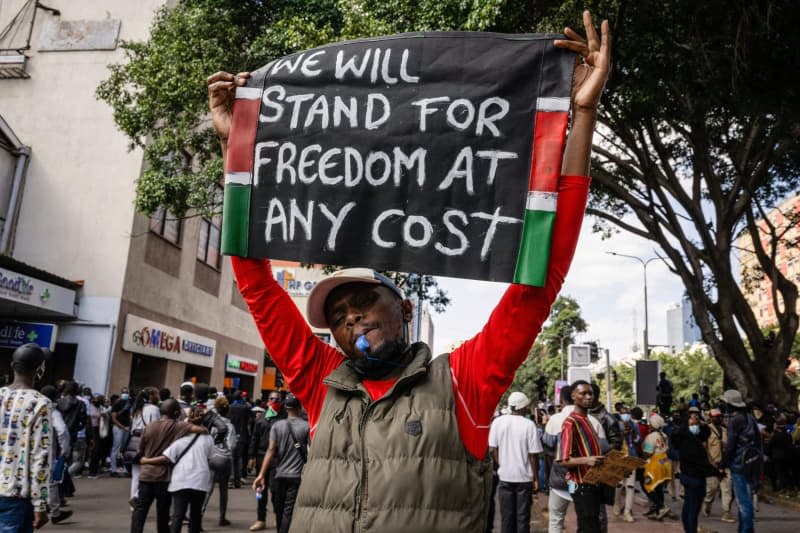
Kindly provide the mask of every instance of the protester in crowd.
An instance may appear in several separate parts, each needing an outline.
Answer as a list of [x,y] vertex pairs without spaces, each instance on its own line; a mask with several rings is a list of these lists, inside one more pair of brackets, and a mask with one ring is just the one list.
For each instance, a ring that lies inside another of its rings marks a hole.
[[765,453],[773,465],[773,474],[770,479],[773,492],[786,497],[794,488],[792,473],[793,448],[791,436],[786,430],[787,418],[785,414],[780,414],[776,417],[774,431],[765,448]]
[[723,423],[722,411],[715,408],[710,411],[709,437],[705,444],[709,461],[714,467],[724,471],[725,476],[721,478],[713,476],[706,479],[706,494],[704,500],[703,512],[704,516],[710,516],[712,504],[720,492],[723,513],[721,519],[722,521],[732,523],[736,521],[732,516],[730,512],[733,498],[731,474],[730,469],[722,467],[723,452],[727,442],[728,434],[727,429]]
[[88,449],[87,449],[89,468],[88,479],[97,479],[100,458],[99,453],[101,448],[99,431],[100,427],[101,409],[97,402],[97,398],[89,387],[83,387],[82,396],[85,400],[85,404],[87,407],[87,414],[89,422],[86,428]]
[[133,405],[128,389],[123,386],[119,399],[112,406],[110,413],[110,417],[112,425],[113,442],[110,459],[111,477],[119,477],[121,472],[118,468],[118,464],[119,458],[127,443],[131,422],[131,416]]
[[241,392],[235,391],[228,400],[230,404],[227,416],[235,429],[237,436],[237,442],[236,447],[232,450],[233,458],[233,467],[231,475],[231,482],[235,488],[240,488],[242,483],[246,481],[246,463],[248,447],[250,442],[250,418],[251,414],[249,405],[243,400]]
[[603,459],[599,436],[593,427],[588,411],[594,400],[591,386],[587,381],[577,380],[570,387],[574,410],[564,419],[556,461],[569,470],[566,476],[569,492],[575,506],[579,532],[595,533],[600,531],[600,507],[603,503],[601,490],[597,485],[585,483],[584,478],[590,467],[601,464]]
[[[225,467],[212,472],[213,479],[209,487],[203,507],[204,515],[216,484],[219,488],[219,526],[229,526],[231,522],[226,519],[230,480],[233,470],[233,451],[237,444],[237,435],[231,422],[227,417],[229,410],[229,404],[226,397],[222,396],[213,400],[214,410],[206,412],[202,423],[210,432],[216,448],[226,455],[227,459]],[[202,388],[198,386],[196,390],[199,400],[203,397]],[[210,400],[210,395],[206,400]]]
[[170,389],[168,388],[162,388],[158,390],[159,401],[159,405],[161,404],[160,403],[172,398],[172,394]]
[[[633,511],[633,507],[635,492],[636,471],[634,470],[616,487],[613,511],[615,516],[621,516],[625,522],[634,522]],[[622,429],[623,445],[623,450],[628,455],[634,457],[639,457],[640,455],[636,448],[639,441],[639,432],[635,421],[630,418],[630,413],[621,413],[623,419],[620,423]]]
[[[169,533],[170,508],[172,497],[169,489],[170,471],[168,465],[142,461],[140,466],[139,481],[139,493],[131,519],[131,533],[139,533],[143,531],[146,519],[153,501],[156,501],[157,533]],[[164,454],[166,449],[175,441],[191,433],[208,433],[202,425],[192,424],[178,420],[181,413],[180,405],[174,399],[167,399],[161,403],[159,410],[160,418],[147,424],[143,431],[139,442],[138,457],[158,457]]]
[[672,501],[676,501],[679,493],[681,489],[679,481],[679,454],[677,448],[672,441],[672,436],[675,430],[681,426],[681,412],[676,410],[672,412],[668,421],[663,428],[663,433],[667,436],[669,445],[668,456],[672,462],[672,478],[667,485],[667,490],[669,493]]
[[[250,462],[249,469],[260,469],[269,446],[271,428],[279,420],[286,418],[286,413],[282,406],[282,399],[279,391],[271,391],[268,397],[268,408],[263,415],[256,418],[249,447]],[[268,494],[272,489],[275,470],[278,462],[272,460],[266,474],[262,497],[257,500],[257,520],[250,526],[250,531],[258,531],[266,529],[266,513]],[[274,494],[272,498],[274,512],[279,511],[275,507]]]
[[171,465],[171,475],[167,489],[172,497],[172,507],[170,533],[180,533],[188,509],[189,515],[189,533],[199,533],[202,529],[202,518],[204,503],[213,476],[208,463],[214,448],[213,438],[204,431],[200,431],[205,413],[201,407],[196,406],[191,408],[188,416],[189,422],[199,427],[194,435],[187,435],[177,439],[164,450],[161,455],[149,458],[144,456],[141,460],[141,465]]
[[734,493],[738,509],[739,533],[750,533],[754,532],[753,497],[761,472],[761,457],[763,457],[763,444],[758,429],[758,424],[755,417],[747,411],[747,407],[738,390],[729,389],[724,392],[723,399],[732,415],[729,419],[728,426],[728,439],[723,453],[722,468],[730,469]]
[[[606,410],[605,406],[600,400],[600,389],[597,383],[591,383],[594,399],[593,407],[589,410],[590,415],[600,421],[603,428],[609,449],[621,450],[623,446],[623,438],[621,428],[618,420]],[[610,487],[605,485],[601,485],[603,505],[600,506],[600,515],[601,531],[605,533],[607,529],[608,520],[606,506],[615,504],[616,492],[614,487]]]
[[[307,469],[310,479],[301,489],[295,514],[296,531],[349,529],[368,516],[376,528],[402,519],[411,530],[466,531],[483,529],[492,474],[486,459],[488,425],[500,396],[507,389],[547,316],[570,264],[583,215],[588,182],[587,175],[597,106],[610,68],[610,39],[607,21],[602,23],[602,42],[587,11],[583,18],[589,40],[588,44],[570,29],[565,40],[555,40],[555,46],[576,52],[582,59],[573,82],[571,127],[565,150],[553,236],[553,245],[545,288],[511,285],[482,332],[453,351],[449,356],[432,359],[428,345],[408,342],[408,325],[412,316],[411,303],[390,280],[368,269],[344,270],[316,284],[308,300],[308,319],[313,326],[330,328],[339,350],[318,339],[272,275],[268,261],[231,258],[237,284],[254,317],[268,351],[294,392],[304,401],[315,436],[310,456],[319,467]],[[211,118],[226,152],[235,86],[244,84],[247,77],[218,73],[208,78]],[[360,424],[363,441],[359,446],[350,443]],[[364,333],[370,348],[357,348],[355,340]],[[420,408],[407,419],[409,402]],[[405,438],[421,434],[426,446],[415,445],[421,440]],[[334,514],[324,510],[335,507],[342,510]],[[390,487],[405,487],[401,495]],[[323,411],[338,415],[320,418]],[[450,467],[439,468],[445,458]],[[461,503],[456,510],[452,503],[454,499]],[[403,462],[389,459],[403,455]],[[465,487],[483,488],[468,492]]]
[[37,344],[26,344],[14,350],[12,357],[13,383],[0,389],[0,456],[3,462],[0,472],[0,531],[21,532],[42,528],[48,521],[48,488],[51,476],[50,466],[52,431],[51,402],[43,395],[34,389],[34,384],[44,373],[45,355]]
[[642,445],[642,455],[648,462],[645,468],[644,486],[646,495],[652,504],[646,516],[655,520],[663,520],[670,512],[664,501],[664,485],[672,479],[672,462],[668,456],[669,442],[667,437],[662,430],[665,424],[664,418],[657,414],[653,414],[650,418],[650,430]]
[[[59,487],[71,455],[71,445],[69,433],[61,412],[57,409],[51,409],[52,425],[51,435],[56,435],[50,442],[51,452],[50,456],[51,470],[51,480],[48,490],[48,498],[49,516],[52,524],[58,524],[68,519],[73,514],[72,510],[62,510]],[[57,389],[52,385],[45,385],[40,392],[52,402],[56,402],[58,398]]]
[[657,406],[660,415],[665,418],[669,417],[671,411],[673,398],[672,399],[674,389],[671,380],[667,379],[666,372],[660,372],[659,376],[660,378],[657,387]]
[[[564,406],[560,412],[553,414],[545,427],[545,431],[542,437],[543,448],[553,450],[554,458],[550,471],[549,480],[550,490],[548,498],[549,533],[561,533],[564,529],[564,521],[569,504],[572,500],[566,477],[569,469],[555,460],[561,443],[561,436],[564,420],[573,412],[574,408],[570,386],[568,385],[561,388],[559,395],[560,404]],[[594,430],[600,438],[602,451],[602,443],[606,441],[605,432],[600,422],[589,414],[588,419]]]
[[489,449],[498,468],[499,483],[498,490],[501,518],[501,533],[526,533],[530,531],[531,506],[534,487],[538,485],[535,470],[538,456],[542,451],[539,433],[534,423],[526,417],[530,401],[524,393],[517,391],[510,393],[507,403],[512,413],[496,418],[492,423],[489,435]]
[[698,533],[698,520],[706,490],[706,478],[712,476],[719,476],[723,475],[720,470],[711,465],[705,447],[705,443],[709,437],[710,431],[708,427],[701,423],[699,407],[689,407],[687,424],[681,426],[673,434],[673,443],[678,449],[680,457],[680,479],[684,489],[684,499],[681,517],[685,533]]
[[134,462],[133,458],[138,455],[140,448],[140,441],[144,430],[149,423],[159,420],[161,415],[158,405],[159,400],[158,391],[155,387],[145,387],[137,394],[132,411],[129,438],[124,455],[125,463],[131,470],[130,503],[135,509],[138,495],[140,465]]
[[63,386],[63,395],[58,399],[56,406],[61,413],[70,435],[72,454],[69,466],[69,473],[73,476],[79,476],[84,466],[86,447],[86,440],[87,410],[84,402],[79,399],[78,395],[80,390],[78,384],[74,381],[66,381]]
[[[547,480],[554,455],[543,448],[543,452],[538,456],[538,468],[537,472],[539,483],[539,492],[544,493],[549,493],[549,486]],[[539,434],[542,435],[550,416],[546,409],[537,408],[535,412],[534,421],[537,427]]]
[[300,417],[301,404],[295,395],[291,394],[286,397],[284,404],[288,417],[277,422],[271,429],[269,447],[260,468],[259,474],[253,483],[253,490],[263,494],[265,482],[270,465],[273,461],[277,462],[272,491],[274,504],[276,511],[276,524],[278,533],[288,533],[291,525],[296,500],[300,485],[303,468],[308,459],[309,431],[309,423]]
[[188,415],[189,408],[194,400],[194,384],[188,381],[182,383],[180,387],[180,397],[178,400],[180,406],[184,417]]

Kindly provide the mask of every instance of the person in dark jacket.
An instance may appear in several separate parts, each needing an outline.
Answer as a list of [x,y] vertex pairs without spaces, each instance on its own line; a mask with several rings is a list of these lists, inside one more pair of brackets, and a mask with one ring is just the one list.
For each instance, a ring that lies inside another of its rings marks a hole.
[[241,392],[235,391],[228,399],[230,405],[228,414],[228,418],[234,427],[238,436],[237,445],[233,451],[233,468],[231,479],[234,488],[240,488],[243,480],[246,476],[246,461],[250,437],[250,407],[242,399]]
[[[279,391],[271,391],[268,397],[268,407],[263,416],[257,418],[254,424],[249,446],[249,468],[259,468],[263,461],[269,447],[270,432],[273,425],[279,420],[286,418],[286,412],[283,408],[281,395]],[[265,490],[261,498],[257,500],[257,520],[250,527],[250,531],[258,531],[266,529],[267,492]],[[277,463],[271,463],[267,476],[265,487],[271,491],[274,474]],[[274,512],[279,511],[275,507],[274,494],[272,498]]]
[[673,444],[677,447],[680,457],[680,479],[684,489],[684,501],[682,511],[682,520],[685,533],[698,533],[698,518],[702,506],[706,488],[706,477],[725,475],[710,464],[705,447],[705,443],[711,434],[708,427],[701,423],[699,408],[695,407],[689,407],[687,424],[682,424],[672,435]]

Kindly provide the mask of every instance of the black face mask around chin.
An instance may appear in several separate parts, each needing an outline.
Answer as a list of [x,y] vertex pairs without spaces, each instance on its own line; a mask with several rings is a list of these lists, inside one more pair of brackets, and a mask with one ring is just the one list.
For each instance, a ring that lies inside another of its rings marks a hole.
[[368,353],[364,357],[357,359],[349,359],[347,363],[358,375],[361,379],[374,380],[382,379],[398,368],[405,368],[407,364],[403,362],[411,346],[399,341],[386,341],[381,349]]

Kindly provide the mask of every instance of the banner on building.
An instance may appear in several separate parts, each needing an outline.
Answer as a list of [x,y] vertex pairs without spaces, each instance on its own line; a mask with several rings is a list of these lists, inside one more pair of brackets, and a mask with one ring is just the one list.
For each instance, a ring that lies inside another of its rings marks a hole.
[[227,254],[416,272],[457,277],[542,285],[546,271],[568,115],[574,54],[553,47],[554,34],[513,35],[470,32],[439,32],[407,34],[331,44],[278,59],[252,74],[246,86],[237,89],[227,155],[222,250]]

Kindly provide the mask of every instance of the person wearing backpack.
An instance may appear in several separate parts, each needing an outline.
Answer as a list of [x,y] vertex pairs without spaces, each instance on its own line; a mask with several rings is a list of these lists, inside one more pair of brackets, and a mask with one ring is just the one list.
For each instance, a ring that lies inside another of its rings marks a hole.
[[723,399],[733,414],[729,420],[728,427],[728,437],[723,456],[722,468],[730,468],[734,493],[738,505],[739,523],[739,533],[750,533],[754,531],[753,497],[763,463],[763,445],[756,419],[749,413],[739,391],[731,389],[724,392]]
[[271,429],[269,446],[258,476],[253,483],[253,490],[259,493],[263,493],[267,471],[273,461],[278,462],[271,491],[276,512],[277,533],[288,533],[300,484],[302,471],[308,457],[309,423],[300,416],[300,401],[290,393],[283,402],[288,415],[286,419],[278,421]]
[[[232,472],[233,464],[232,452],[236,445],[238,438],[234,427],[228,417],[229,404],[226,397],[222,396],[215,399],[213,403],[213,408],[209,408],[203,420],[203,425],[207,427],[214,441],[213,455],[210,459],[210,466],[212,473],[212,481],[203,506],[203,515],[213,493],[215,482],[219,485],[219,507],[220,511],[219,526],[226,526],[231,525],[226,517],[228,498],[229,480]],[[195,392],[203,390],[198,386]]]

